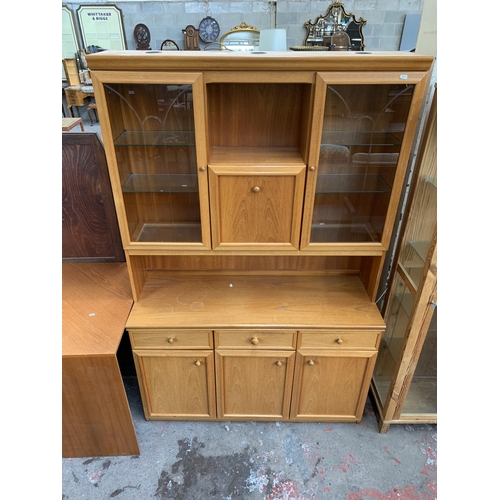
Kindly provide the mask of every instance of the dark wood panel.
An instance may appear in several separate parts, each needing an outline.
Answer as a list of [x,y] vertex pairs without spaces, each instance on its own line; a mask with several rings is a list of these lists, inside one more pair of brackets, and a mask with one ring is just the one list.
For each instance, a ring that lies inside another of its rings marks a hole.
[[64,261],[124,261],[125,259],[119,233],[117,218],[114,206],[106,160],[102,143],[96,133],[62,133],[62,256]]

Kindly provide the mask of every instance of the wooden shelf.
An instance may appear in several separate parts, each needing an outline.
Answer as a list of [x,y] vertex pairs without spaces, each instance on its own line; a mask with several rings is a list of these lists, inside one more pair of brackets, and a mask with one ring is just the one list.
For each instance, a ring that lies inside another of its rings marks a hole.
[[241,165],[288,166],[304,166],[305,162],[297,148],[291,147],[213,147],[211,153],[209,164],[211,166],[217,166],[228,165],[237,166]]

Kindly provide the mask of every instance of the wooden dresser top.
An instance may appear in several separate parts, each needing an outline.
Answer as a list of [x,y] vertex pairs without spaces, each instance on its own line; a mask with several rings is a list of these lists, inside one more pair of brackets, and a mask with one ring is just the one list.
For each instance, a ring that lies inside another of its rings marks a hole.
[[127,322],[127,328],[203,328],[207,329],[228,328],[312,328],[316,329],[351,328],[385,329],[385,325],[376,305],[370,301],[358,276],[319,276],[235,274],[180,274],[171,273],[169,277],[161,276],[149,276],[139,300],[134,306]]

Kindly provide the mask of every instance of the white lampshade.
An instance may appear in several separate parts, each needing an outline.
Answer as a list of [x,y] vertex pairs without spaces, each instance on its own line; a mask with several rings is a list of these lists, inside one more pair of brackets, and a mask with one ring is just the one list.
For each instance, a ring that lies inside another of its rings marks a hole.
[[260,35],[259,50],[268,51],[287,51],[286,36],[286,29],[265,29],[260,31]]

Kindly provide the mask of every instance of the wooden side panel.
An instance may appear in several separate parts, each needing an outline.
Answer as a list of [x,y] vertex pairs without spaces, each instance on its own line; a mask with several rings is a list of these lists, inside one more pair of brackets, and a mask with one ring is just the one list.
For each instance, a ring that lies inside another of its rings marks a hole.
[[72,457],[101,456],[134,455],[140,453],[131,414],[117,361],[115,356],[103,356],[99,357],[63,357],[62,365],[62,456],[67,458]]
[[[212,83],[207,86],[208,108],[208,115],[210,139],[209,143],[211,147],[298,147],[301,124],[302,84],[285,83],[281,84],[269,83]],[[273,112],[268,112],[271,105]]]
[[125,258],[121,242],[103,145],[96,134],[91,133],[62,134],[62,257],[65,262],[119,261],[123,262]]
[[[225,270],[229,272],[237,270],[270,271],[282,272],[287,271],[294,271],[326,274],[337,271],[346,274],[359,274],[362,257],[350,256],[318,256],[254,255],[212,255],[202,256],[180,255],[149,255],[145,257],[147,269],[178,271],[211,270]],[[134,255],[131,259],[137,259]]]

